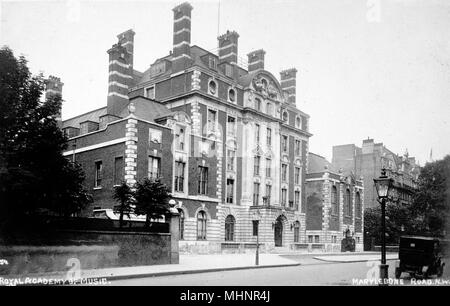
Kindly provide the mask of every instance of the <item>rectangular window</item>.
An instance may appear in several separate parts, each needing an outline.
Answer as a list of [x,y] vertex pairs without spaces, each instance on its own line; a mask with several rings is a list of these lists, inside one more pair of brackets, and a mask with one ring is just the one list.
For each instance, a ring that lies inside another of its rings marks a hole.
[[231,77],[233,77],[233,73],[232,66],[227,64],[226,64],[225,68],[225,72],[226,76]]
[[271,188],[272,186],[268,184],[266,186],[266,205],[270,205],[271,193]]
[[234,180],[232,179],[227,179],[227,193],[226,202],[229,203],[233,203],[234,187]]
[[208,112],[207,120],[208,122],[208,130],[212,132],[215,132],[216,130],[216,124],[217,112],[214,110],[209,109]]
[[185,167],[185,163],[181,162],[175,162],[175,183],[174,190],[178,192],[183,192],[184,190],[184,177]]
[[295,154],[296,156],[300,156],[301,154],[301,141],[299,140],[295,140]]
[[155,99],[155,86],[152,86],[145,89],[145,96],[150,99]]
[[234,137],[236,134],[236,119],[234,117],[228,116],[227,123],[227,133],[229,136]]
[[288,152],[288,136],[284,135],[282,135],[281,143],[282,147],[282,152]]
[[287,189],[283,188],[282,191],[281,198],[281,202],[282,206],[286,206],[287,200]]
[[313,243],[313,236],[312,235],[308,235],[308,243]]
[[287,171],[288,167],[287,164],[282,164],[282,181],[285,182],[287,181]]
[[320,236],[319,235],[315,235],[314,238],[314,242],[316,243],[320,243]]
[[272,159],[268,158],[266,160],[266,177],[269,178],[271,177],[271,160]]
[[258,220],[254,220],[252,221],[253,223],[253,236],[257,236],[258,234],[258,225],[259,221]]
[[217,69],[217,62],[215,58],[213,57],[209,57],[209,68],[213,69]]
[[255,131],[256,143],[259,144],[260,142],[260,126],[259,124],[255,124]]
[[149,156],[148,161],[148,178],[154,179],[159,178],[160,174],[160,158]]
[[199,183],[198,193],[204,195],[208,194],[207,193],[208,174],[208,169],[207,167],[199,166],[199,180],[198,185]]
[[294,229],[294,242],[297,243],[299,242],[300,230],[299,226],[295,226]]
[[102,161],[99,161],[95,162],[95,181],[94,186],[97,187],[101,187],[103,173]]
[[258,183],[254,183],[253,192],[253,204],[254,206],[258,206],[259,204],[259,190],[260,184]]
[[300,204],[300,191],[295,191],[294,194],[294,204],[296,209],[298,209],[298,208]]
[[124,179],[124,160],[122,156],[118,157],[116,157],[114,161],[114,185],[120,185]]
[[185,137],[185,131],[183,127],[177,127],[176,130],[175,139],[176,149],[179,150],[184,151]]
[[233,150],[227,150],[227,170],[232,171],[234,170],[235,154],[237,153]]
[[295,167],[294,170],[294,178],[295,184],[299,185],[300,183],[300,169],[299,167]]
[[267,146],[271,146],[272,135],[272,131],[271,128],[267,128],[267,137],[266,142],[267,140]]
[[254,159],[254,174],[255,176],[259,176],[260,172],[260,156],[255,156]]

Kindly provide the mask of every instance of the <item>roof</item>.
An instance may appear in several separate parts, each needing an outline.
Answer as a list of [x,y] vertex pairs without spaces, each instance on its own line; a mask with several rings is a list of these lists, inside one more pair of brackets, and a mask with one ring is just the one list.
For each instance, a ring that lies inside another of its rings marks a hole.
[[308,173],[317,173],[324,172],[325,170],[325,166],[327,166],[330,171],[336,172],[334,169],[333,165],[324,157],[320,155],[310,152],[308,154]]
[[[169,115],[171,112],[167,107],[155,101],[141,96],[136,96],[138,97],[130,98],[130,101],[133,101],[135,106],[135,111],[134,113],[137,118],[148,121],[153,122],[157,118]],[[120,112],[119,116],[123,118],[128,117],[129,113],[128,107],[126,107]]]
[[87,121],[99,122],[99,117],[107,114],[107,106],[100,108],[77,116],[63,121],[63,128],[70,127],[74,127],[79,128],[80,124],[81,123]]

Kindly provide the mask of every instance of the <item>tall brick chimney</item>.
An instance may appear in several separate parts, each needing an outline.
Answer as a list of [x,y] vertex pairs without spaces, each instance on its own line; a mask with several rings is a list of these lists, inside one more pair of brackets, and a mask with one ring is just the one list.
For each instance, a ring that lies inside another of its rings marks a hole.
[[[45,98],[46,100],[51,97],[57,95],[61,96],[62,98],[62,88],[64,84],[61,82],[60,78],[53,76],[49,76],[49,78],[45,80]],[[60,127],[62,126],[61,111],[61,107],[55,117],[55,118],[57,122]]]
[[247,55],[248,57],[248,71],[249,73],[257,70],[261,70],[264,69],[264,59],[265,51],[262,49],[261,49],[251,52]]
[[128,103],[128,89],[132,86],[133,80],[133,45],[135,32],[131,29],[118,35],[118,43],[114,45],[107,52],[109,55],[109,70],[107,108],[107,114],[117,116],[120,112]]
[[173,8],[174,15],[173,38],[172,68],[173,72],[176,72],[185,69],[189,65],[191,58],[190,52],[191,34],[191,12],[193,8],[187,1]]
[[239,34],[234,31],[227,31],[226,33],[218,37],[218,44],[219,62],[221,63],[226,62],[232,64],[237,64],[238,54],[238,42]]
[[289,68],[291,69],[287,69],[280,72],[280,83],[282,90],[286,92],[288,95],[288,102],[294,104],[296,103],[296,79],[297,69],[293,68]]

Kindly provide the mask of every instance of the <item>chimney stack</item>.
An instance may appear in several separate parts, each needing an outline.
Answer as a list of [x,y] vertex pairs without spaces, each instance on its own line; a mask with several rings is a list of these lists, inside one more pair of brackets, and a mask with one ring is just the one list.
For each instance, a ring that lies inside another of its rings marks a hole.
[[255,71],[264,69],[264,59],[265,51],[262,49],[260,49],[255,51],[251,52],[247,55],[248,57],[248,71],[249,73]]
[[[49,76],[49,78],[45,80],[45,98],[46,100],[52,97],[53,96],[60,96],[62,99],[62,88],[64,84],[61,82],[60,78],[53,76]],[[60,108],[55,118],[57,122],[60,127],[62,126],[61,112],[61,108]]]
[[174,72],[181,71],[187,67],[191,58],[190,52],[191,34],[191,12],[193,8],[187,1],[173,8],[174,16],[173,41],[172,68]]
[[288,102],[294,104],[295,106],[296,100],[296,79],[297,69],[293,68],[289,68],[291,69],[284,70],[280,72],[280,84],[283,91],[287,93],[288,97]]
[[109,69],[107,109],[107,113],[111,115],[117,116],[128,103],[128,89],[133,85],[133,45],[135,32],[130,29],[118,35],[118,43],[114,45],[107,52],[109,55]]
[[219,62],[221,63],[226,62],[232,64],[237,64],[238,56],[238,42],[239,34],[234,31],[227,31],[226,33],[218,37],[218,44]]

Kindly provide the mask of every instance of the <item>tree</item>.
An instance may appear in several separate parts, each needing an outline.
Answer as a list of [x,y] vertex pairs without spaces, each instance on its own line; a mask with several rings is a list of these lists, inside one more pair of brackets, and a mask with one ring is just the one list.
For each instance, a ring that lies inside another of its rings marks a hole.
[[446,221],[448,220],[450,209],[450,155],[446,155],[443,159],[428,163],[422,168],[419,176],[418,189],[414,196],[413,203],[411,210],[414,218],[421,221],[421,226],[420,230],[425,233],[432,236],[443,236],[445,232],[449,232],[449,225]]
[[120,214],[119,223],[120,228],[122,227],[123,223],[123,218],[124,214],[129,213],[132,211],[132,205],[134,197],[134,193],[130,187],[126,182],[122,182],[120,186],[115,186],[113,192],[113,198],[121,204],[117,207],[114,207],[116,212],[117,210]]
[[[450,225],[447,221],[450,215],[450,154],[443,159],[431,163],[427,163],[421,170],[418,182],[418,187],[415,193],[411,204],[401,204],[397,202],[389,201],[386,206],[386,223],[387,243],[397,244],[401,235],[420,235],[441,237],[450,232]],[[365,210],[364,223],[365,231],[368,237],[374,237],[376,243],[380,243],[381,223],[381,211],[380,206]]]
[[59,128],[55,118],[61,107],[61,95],[51,95],[43,102],[41,98],[45,87],[43,75],[33,76],[28,69],[26,59],[22,56],[17,59],[9,48],[3,46],[0,50],[0,112],[1,116],[0,125],[0,215],[5,221],[26,214],[34,214],[44,211],[56,214],[67,216],[77,212],[85,205],[91,201],[91,197],[82,186],[84,175],[80,167],[66,159],[62,154],[67,145],[67,139]]
[[135,194],[136,204],[135,213],[141,215],[146,215],[146,221],[145,226],[149,227],[151,218],[159,218],[169,212],[169,205],[168,203],[171,197],[169,188],[158,179],[150,179],[146,178],[141,182],[136,183],[136,189]]

